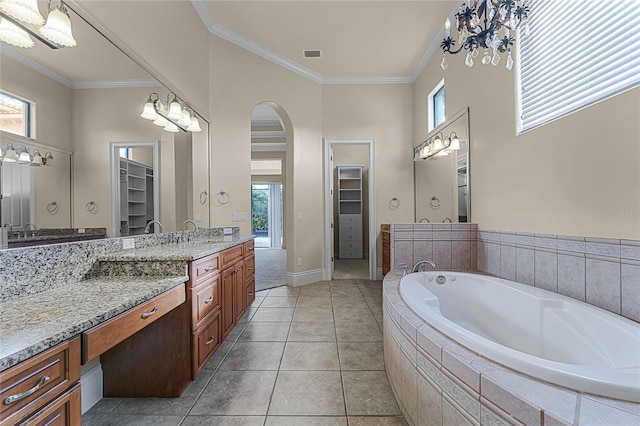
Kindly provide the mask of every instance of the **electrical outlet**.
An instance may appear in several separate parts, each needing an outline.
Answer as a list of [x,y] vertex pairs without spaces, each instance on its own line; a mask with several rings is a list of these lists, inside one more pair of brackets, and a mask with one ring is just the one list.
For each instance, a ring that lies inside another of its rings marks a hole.
[[246,212],[233,212],[232,215],[232,221],[235,222],[246,222],[248,219],[248,213]]
[[194,215],[194,221],[197,222],[202,222],[202,213],[200,212],[195,212]]
[[229,242],[233,241],[233,237],[231,236],[223,236],[223,241],[225,242]]
[[302,266],[303,265],[303,261],[302,257],[299,257],[297,260],[297,264],[298,266]]
[[233,229],[231,228],[223,228],[223,234],[226,235],[231,235],[233,233]]
[[85,232],[85,228],[78,228],[78,233],[80,234],[84,234]]
[[125,238],[122,240],[123,244],[123,249],[134,249],[135,247],[135,239],[131,238]]

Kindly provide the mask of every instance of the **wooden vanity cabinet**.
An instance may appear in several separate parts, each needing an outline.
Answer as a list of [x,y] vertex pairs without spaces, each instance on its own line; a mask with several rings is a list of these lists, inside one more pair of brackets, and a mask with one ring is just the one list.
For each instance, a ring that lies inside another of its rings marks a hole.
[[0,373],[0,425],[29,424],[37,425],[41,424],[72,425],[80,424],[81,408],[79,402],[80,356],[80,339],[76,338],[58,345],[26,360]]

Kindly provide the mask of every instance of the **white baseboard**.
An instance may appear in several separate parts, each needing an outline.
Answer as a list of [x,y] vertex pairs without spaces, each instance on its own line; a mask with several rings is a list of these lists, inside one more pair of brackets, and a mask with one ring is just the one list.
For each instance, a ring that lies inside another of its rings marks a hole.
[[81,377],[80,381],[81,385],[81,410],[83,415],[94,405],[103,398],[103,373],[99,358],[97,358],[82,366],[81,367]]
[[286,281],[287,285],[296,286],[312,283],[324,280],[324,276],[325,272],[324,268],[314,270],[299,272],[292,273],[288,272],[286,274]]
[[383,279],[382,268],[377,268],[376,271],[376,280],[380,281],[381,280]]

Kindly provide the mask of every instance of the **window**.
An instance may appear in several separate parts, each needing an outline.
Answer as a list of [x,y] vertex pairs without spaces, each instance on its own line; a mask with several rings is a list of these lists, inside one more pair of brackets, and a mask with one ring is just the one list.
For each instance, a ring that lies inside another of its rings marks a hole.
[[[637,25],[640,20],[640,8],[637,1],[616,1],[610,2],[571,0],[561,2],[552,0],[537,0],[531,7],[528,36],[519,33],[518,115],[520,119],[517,125],[519,133],[564,116],[632,88],[640,85],[640,35]],[[567,15],[577,13],[580,19],[567,21]]]
[[130,149],[128,148],[119,148],[119,155],[121,158],[130,159]]
[[444,80],[441,80],[428,97],[428,130],[429,132],[445,121],[445,93]]
[[0,91],[0,130],[26,137],[31,137],[31,103],[4,92]]

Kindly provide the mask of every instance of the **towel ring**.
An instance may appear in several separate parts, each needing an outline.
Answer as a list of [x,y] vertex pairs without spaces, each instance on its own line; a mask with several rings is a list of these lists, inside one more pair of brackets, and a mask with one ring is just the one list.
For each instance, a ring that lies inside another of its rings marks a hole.
[[86,209],[89,213],[93,215],[97,214],[99,209],[97,204],[93,201],[90,201],[85,205]]
[[419,223],[430,223],[429,219],[427,218],[421,218],[419,221]]
[[441,222],[446,223],[452,223],[452,220],[448,217],[447,217]]
[[430,204],[431,208],[436,209],[438,209],[440,206],[440,201],[436,196],[432,196],[432,197],[429,204]]
[[48,203],[46,208],[49,213],[53,215],[58,213],[58,206],[56,201],[55,201]]
[[216,195],[216,201],[219,206],[223,206],[228,204],[230,200],[230,196],[229,195],[226,191],[222,190],[220,190]]
[[200,204],[202,205],[206,205],[208,197],[208,192],[206,191],[202,191],[200,194]]
[[400,201],[397,197],[393,197],[389,202],[389,208],[392,210],[396,210],[400,205]]

